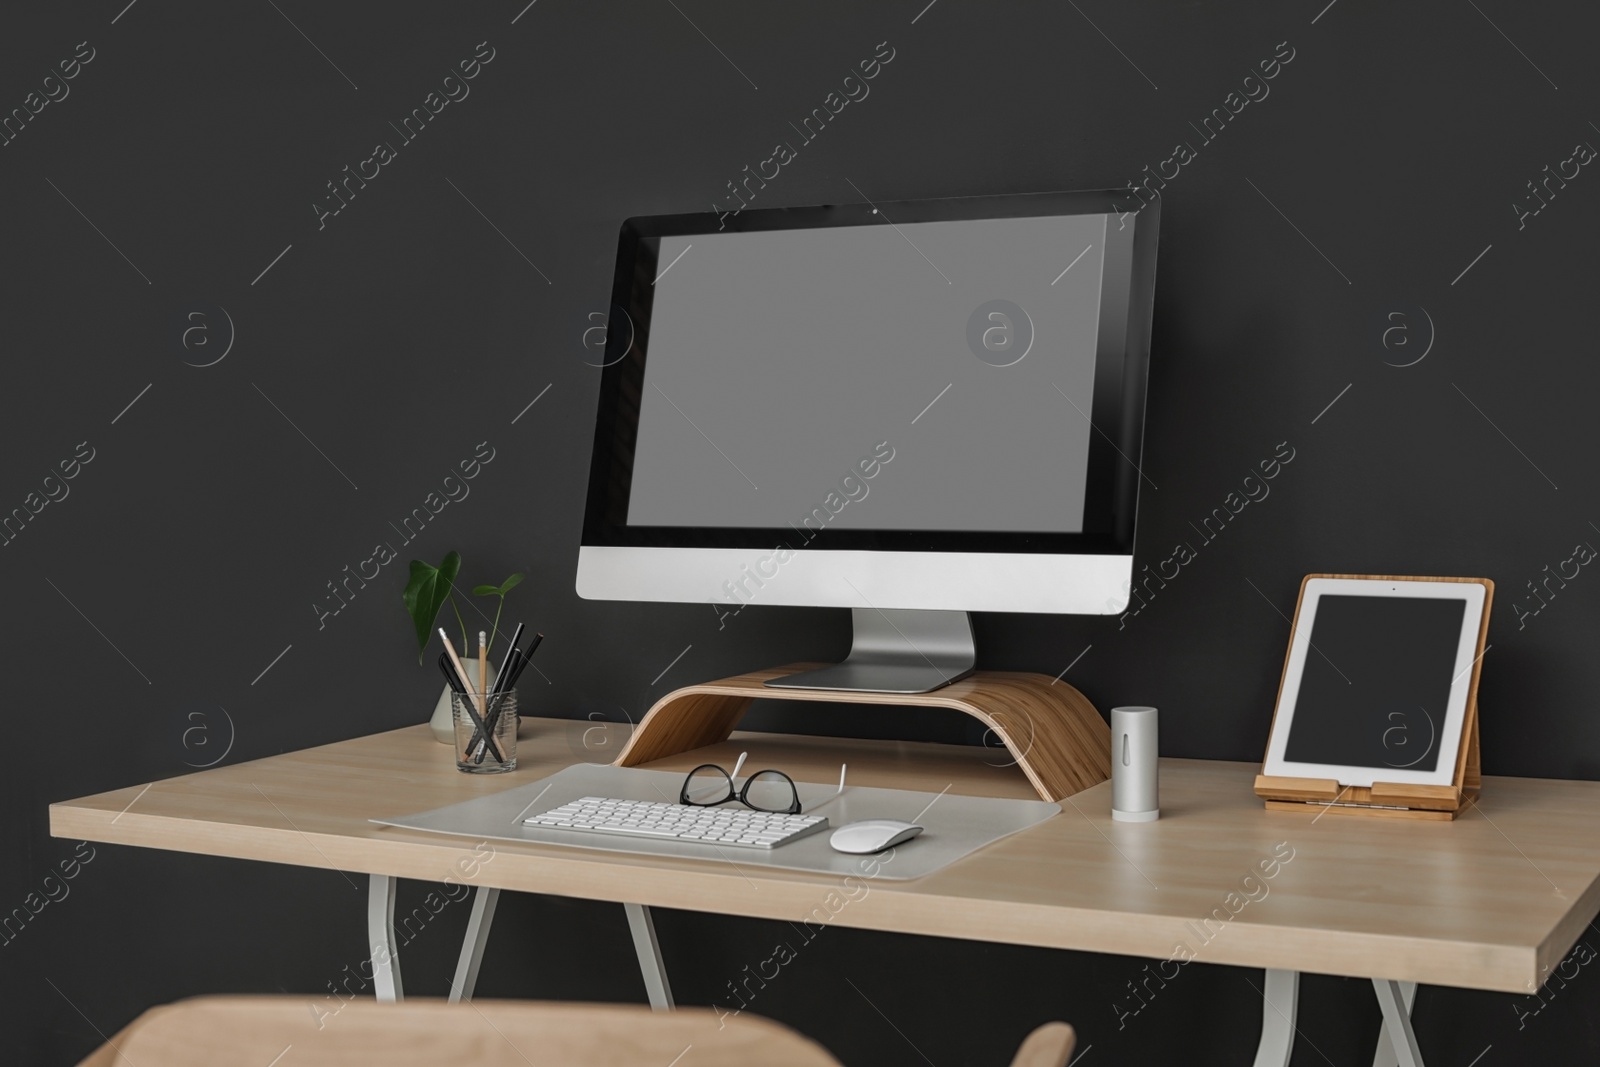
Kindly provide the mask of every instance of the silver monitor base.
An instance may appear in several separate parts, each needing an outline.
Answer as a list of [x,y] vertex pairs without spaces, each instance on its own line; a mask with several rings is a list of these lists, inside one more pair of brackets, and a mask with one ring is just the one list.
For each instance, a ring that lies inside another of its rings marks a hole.
[[849,656],[840,664],[766,681],[768,687],[908,694],[931,692],[971,674],[975,667],[975,649],[970,619],[966,611],[852,608],[854,639]]

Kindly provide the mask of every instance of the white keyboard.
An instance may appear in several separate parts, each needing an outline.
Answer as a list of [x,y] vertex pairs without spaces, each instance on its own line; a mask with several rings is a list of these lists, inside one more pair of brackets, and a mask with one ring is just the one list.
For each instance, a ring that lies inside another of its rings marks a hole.
[[771,849],[827,828],[828,819],[824,816],[769,813],[747,808],[707,807],[591,796],[576,800],[523,820],[526,826],[542,828],[671,840],[720,846]]

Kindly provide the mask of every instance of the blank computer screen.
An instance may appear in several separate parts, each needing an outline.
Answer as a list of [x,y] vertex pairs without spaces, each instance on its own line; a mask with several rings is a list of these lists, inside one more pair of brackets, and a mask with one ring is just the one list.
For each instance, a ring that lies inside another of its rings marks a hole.
[[1118,216],[1092,214],[696,234],[661,238],[654,283],[627,519],[629,526],[783,528],[828,505],[829,526],[871,530],[1082,532],[1107,232]]
[[1455,673],[1466,599],[1454,598],[1416,599],[1322,594],[1319,600],[1284,758],[1291,762],[1428,771],[1436,770],[1449,693]]

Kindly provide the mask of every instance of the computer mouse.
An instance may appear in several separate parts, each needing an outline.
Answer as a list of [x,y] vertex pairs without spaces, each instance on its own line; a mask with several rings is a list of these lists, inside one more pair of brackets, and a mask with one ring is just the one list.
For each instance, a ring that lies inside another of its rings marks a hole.
[[873,819],[854,822],[839,828],[830,836],[830,845],[835,851],[854,854],[867,854],[876,853],[909,840],[922,833],[924,828],[920,825],[892,819]]

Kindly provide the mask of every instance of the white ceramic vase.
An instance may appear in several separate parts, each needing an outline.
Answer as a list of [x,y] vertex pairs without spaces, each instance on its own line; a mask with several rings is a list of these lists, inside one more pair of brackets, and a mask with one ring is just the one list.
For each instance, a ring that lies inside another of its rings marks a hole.
[[[455,742],[454,725],[452,716],[451,691],[448,686],[444,686],[429,723],[433,735],[438,742],[453,746]],[[469,684],[476,687],[478,680],[478,664],[476,658],[463,658],[462,665],[467,672]],[[499,672],[491,661],[488,665],[487,685],[492,688]]]

